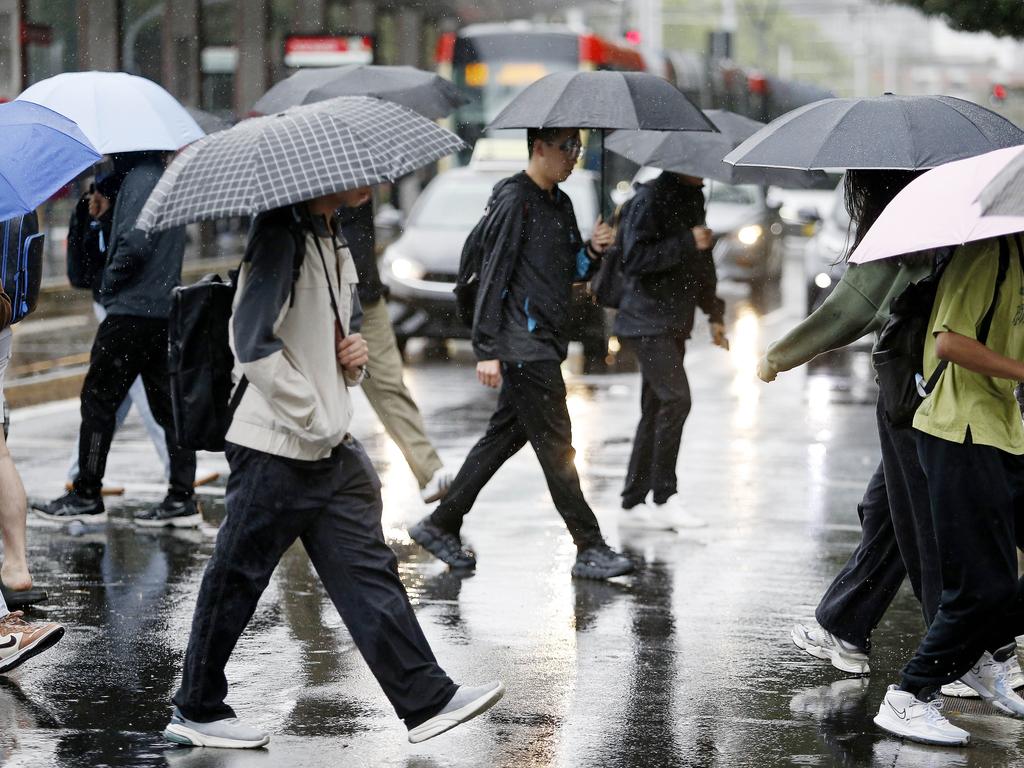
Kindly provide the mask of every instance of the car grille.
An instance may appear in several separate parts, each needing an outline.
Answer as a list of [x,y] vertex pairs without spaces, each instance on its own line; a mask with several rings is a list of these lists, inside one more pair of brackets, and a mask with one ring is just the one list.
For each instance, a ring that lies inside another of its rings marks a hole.
[[451,283],[455,283],[457,279],[457,275],[453,273],[439,272],[426,272],[422,278],[422,280],[428,282]]

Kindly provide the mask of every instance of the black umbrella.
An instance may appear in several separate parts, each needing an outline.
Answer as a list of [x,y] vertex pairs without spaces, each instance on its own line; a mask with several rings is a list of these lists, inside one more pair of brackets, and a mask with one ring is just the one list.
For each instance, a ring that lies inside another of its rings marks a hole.
[[457,107],[468,102],[453,84],[438,75],[408,66],[389,66],[354,64],[337,67],[301,70],[275,85],[254,104],[252,112],[263,114],[274,114],[294,106],[302,105],[340,96],[372,96],[400,104],[430,119],[440,119],[450,114]]
[[789,112],[763,128],[725,157],[725,162],[737,165],[810,170],[881,169],[918,170],[1024,143],[1024,133],[1012,123],[996,113],[971,102],[947,96],[898,96],[887,94],[881,97],[824,99]]
[[606,144],[608,149],[638,164],[732,184],[756,184],[801,189],[835,187],[824,172],[781,169],[738,167],[724,163],[721,158],[765,125],[762,123],[726,110],[707,110],[705,114],[720,132],[616,131],[608,136]]
[[[602,131],[611,130],[717,131],[714,126],[701,111],[680,91],[664,79],[648,73],[597,71],[593,72],[561,72],[548,75],[529,86],[512,100],[490,124],[488,129],[531,128],[572,128],[597,129]],[[602,152],[602,214],[604,206],[604,161]]]

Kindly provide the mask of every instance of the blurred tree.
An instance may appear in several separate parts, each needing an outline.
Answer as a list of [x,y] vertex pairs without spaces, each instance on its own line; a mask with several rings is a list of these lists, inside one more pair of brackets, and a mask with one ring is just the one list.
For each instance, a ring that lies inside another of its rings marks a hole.
[[1024,2],[1020,0],[986,0],[982,3],[977,0],[896,0],[896,2],[915,7],[930,15],[943,16],[951,28],[965,31],[982,32],[990,32],[997,35],[1024,38]]

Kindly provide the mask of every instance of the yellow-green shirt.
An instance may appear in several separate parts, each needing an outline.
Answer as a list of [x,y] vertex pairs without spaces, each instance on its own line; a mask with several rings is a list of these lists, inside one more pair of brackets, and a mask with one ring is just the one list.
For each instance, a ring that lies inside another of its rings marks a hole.
[[[950,442],[963,443],[969,427],[973,443],[991,446],[1015,455],[1024,454],[1024,428],[1019,407],[1014,396],[1014,381],[985,376],[951,363],[942,374],[934,391],[918,408],[913,424],[916,429]],[[999,247],[997,238],[969,244],[958,249],[940,280],[930,322],[931,332],[925,342],[923,371],[926,379],[940,363],[935,353],[935,335],[948,330],[976,340],[979,326],[991,303],[998,271]],[[1008,270],[1000,289],[986,345],[990,350],[1017,360],[1024,360],[1024,282],[1014,238],[1008,236],[1009,250]]]

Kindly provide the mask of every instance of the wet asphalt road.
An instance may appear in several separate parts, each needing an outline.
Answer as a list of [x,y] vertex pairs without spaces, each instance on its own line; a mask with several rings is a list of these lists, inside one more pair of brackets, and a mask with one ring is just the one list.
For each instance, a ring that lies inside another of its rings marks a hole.
[[[168,747],[158,734],[166,722],[201,574],[214,542],[211,531],[154,533],[132,530],[131,511],[163,497],[159,467],[141,426],[133,418],[114,445],[107,480],[127,486],[126,496],[108,500],[113,519],[105,528],[68,530],[31,522],[30,554],[37,583],[48,588],[52,602],[34,615],[60,621],[69,629],[61,644],[0,682],[0,765],[28,766],[459,766],[654,768],[658,766],[1015,766],[1024,762],[1024,723],[978,715],[957,717],[975,736],[972,747],[955,751],[906,745],[879,734],[869,719],[920,634],[921,621],[909,588],[903,591],[876,633],[870,680],[843,680],[834,669],[795,650],[788,637],[792,622],[810,617],[819,595],[859,539],[855,505],[878,459],[870,380],[864,354],[841,355],[763,386],[753,375],[763,345],[797,320],[802,302],[798,261],[790,261],[783,306],[756,311],[738,287],[723,290],[732,305],[729,354],[710,346],[701,325],[686,357],[695,402],[679,460],[680,486],[688,506],[710,526],[681,535],[620,530],[617,502],[639,406],[637,374],[568,377],[580,477],[609,539],[642,563],[637,575],[610,583],[573,582],[568,576],[575,550],[550,501],[533,453],[522,451],[497,475],[463,528],[480,559],[477,574],[462,580],[411,544],[404,529],[427,511],[400,456],[361,399],[352,432],[364,441],[384,481],[386,535],[400,556],[402,575],[435,653],[457,683],[504,679],[509,693],[488,715],[424,745],[410,746],[299,547],[287,553],[229,667],[230,701],[242,717],[273,732],[269,749],[253,753]],[[493,406],[493,394],[476,385],[466,357],[455,363],[413,362],[406,375],[444,460],[455,468],[481,432]],[[31,497],[59,494],[79,421],[75,402],[64,402],[15,412],[10,444]],[[223,478],[202,495],[211,524],[222,517]],[[226,470],[222,455],[203,455],[200,465]]]

